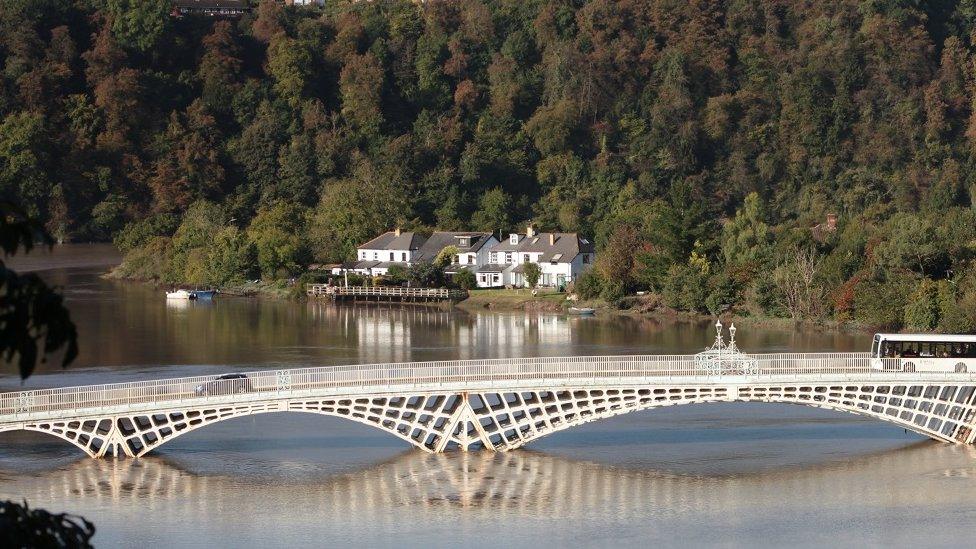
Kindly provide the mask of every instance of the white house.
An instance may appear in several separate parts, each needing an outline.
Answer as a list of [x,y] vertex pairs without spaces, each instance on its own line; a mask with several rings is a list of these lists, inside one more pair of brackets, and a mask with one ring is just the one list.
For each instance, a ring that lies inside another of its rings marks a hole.
[[508,238],[489,250],[488,262],[477,269],[478,287],[519,286],[528,286],[524,274],[524,265],[531,262],[539,265],[541,273],[538,285],[548,287],[562,287],[576,279],[580,274],[591,267],[595,258],[594,246],[591,242],[575,233],[536,233],[530,226],[525,234],[512,233]]
[[433,262],[442,251],[449,246],[455,246],[458,252],[452,260],[453,265],[445,270],[450,274],[469,265],[473,270],[477,265],[487,262],[488,250],[499,242],[491,233],[475,232],[435,232],[428,236],[413,232],[402,232],[398,229],[383,234],[357,247],[357,259],[332,268],[333,274],[352,272],[369,276],[379,276],[387,274],[389,268],[397,265],[405,268],[419,261]]

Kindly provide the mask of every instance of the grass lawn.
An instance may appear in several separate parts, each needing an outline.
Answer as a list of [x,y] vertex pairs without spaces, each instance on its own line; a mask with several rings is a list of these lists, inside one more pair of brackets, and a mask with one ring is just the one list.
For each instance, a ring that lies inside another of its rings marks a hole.
[[547,310],[559,307],[564,303],[567,296],[566,292],[561,292],[551,289],[540,289],[534,297],[531,289],[525,288],[517,289],[476,289],[469,292],[470,297],[462,303],[473,305],[507,308],[533,303],[543,305]]

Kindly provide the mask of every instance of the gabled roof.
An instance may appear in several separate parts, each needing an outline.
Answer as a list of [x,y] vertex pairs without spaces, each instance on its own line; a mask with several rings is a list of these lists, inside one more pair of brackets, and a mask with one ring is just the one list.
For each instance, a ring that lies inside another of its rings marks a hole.
[[[493,236],[489,233],[477,232],[445,232],[439,231],[431,234],[421,247],[419,252],[414,260],[432,262],[442,250],[449,246],[454,246],[458,248],[459,253],[475,253],[483,247],[487,241]],[[460,246],[461,237],[468,237],[470,241],[468,246]]]
[[478,267],[477,268],[477,272],[494,273],[500,273],[504,272],[511,267],[511,265],[501,264],[488,264]]
[[398,236],[395,231],[389,231],[359,246],[358,249],[379,250],[407,250],[411,251],[420,249],[426,240],[424,236],[418,233],[412,232],[401,232]]
[[[535,253],[541,254],[539,261],[571,262],[579,253],[593,253],[594,249],[593,243],[587,239],[581,237],[576,233],[539,233],[531,237],[520,234],[518,244],[511,244],[509,238],[505,238],[500,244],[494,247],[492,251],[502,252]],[[550,244],[551,237],[554,242]]]

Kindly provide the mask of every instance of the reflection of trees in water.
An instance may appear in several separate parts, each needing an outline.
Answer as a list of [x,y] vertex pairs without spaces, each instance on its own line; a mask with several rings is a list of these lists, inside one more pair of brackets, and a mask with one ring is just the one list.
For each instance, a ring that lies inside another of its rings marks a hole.
[[599,516],[620,519],[646,515],[649,509],[699,513],[750,513],[758,502],[767,507],[781,501],[802,507],[804,501],[820,507],[913,505],[923,501],[928,505],[953,505],[970,501],[967,486],[945,486],[944,477],[976,476],[975,448],[926,442],[900,449],[864,456],[837,463],[727,476],[681,475],[652,470],[635,470],[523,451],[503,453],[481,452],[431,455],[413,451],[357,471],[315,478],[314,472],[300,482],[271,479],[236,478],[230,470],[226,476],[197,475],[156,457],[133,460],[84,460],[21,482],[27,487],[20,492],[29,500],[72,501],[126,506],[140,502],[161,513],[186,514],[188,504],[204,519],[216,519],[230,508],[236,513],[264,513],[268,505],[285,504],[322,518],[391,521],[391,511],[407,508],[412,515],[435,514],[446,507],[464,508],[466,515],[484,513],[486,518],[502,515],[571,518]]

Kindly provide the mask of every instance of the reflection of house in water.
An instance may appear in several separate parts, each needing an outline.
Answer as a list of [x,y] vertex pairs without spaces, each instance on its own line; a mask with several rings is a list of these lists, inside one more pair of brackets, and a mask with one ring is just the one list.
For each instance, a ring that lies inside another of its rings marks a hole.
[[534,346],[570,343],[572,335],[568,319],[560,315],[518,314],[502,314],[488,313],[475,315],[475,322],[466,330],[460,330],[458,344],[462,358],[469,358],[491,356],[514,356],[531,355]]
[[417,350],[429,352],[442,348],[450,351],[450,355],[436,358],[456,358],[457,334],[462,328],[457,328],[465,322],[466,315],[438,308],[419,306],[413,307],[370,305],[346,306],[317,301],[309,301],[308,306],[311,315],[321,322],[329,325],[330,331],[340,333],[346,347],[353,350],[355,357],[349,357],[344,362],[372,363],[401,362],[432,359],[429,355],[417,356]]
[[353,350],[355,356],[341,362],[379,363],[439,359],[458,359],[531,355],[537,346],[560,346],[570,343],[573,337],[569,319],[560,315],[475,313],[429,307],[373,306],[339,306],[324,302],[308,302],[309,314],[318,321],[328,326],[331,333],[339,332],[346,348]]

